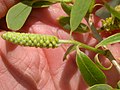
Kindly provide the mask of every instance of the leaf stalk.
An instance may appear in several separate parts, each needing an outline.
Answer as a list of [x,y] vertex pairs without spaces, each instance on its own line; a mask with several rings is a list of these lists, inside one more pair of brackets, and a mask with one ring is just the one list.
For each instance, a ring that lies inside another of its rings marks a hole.
[[83,43],[73,40],[59,40],[59,44],[73,44],[86,49],[92,51],[103,55],[109,59],[116,68],[119,74],[120,74],[120,66],[115,60],[115,59],[112,54],[109,50],[103,50],[96,48],[95,48],[91,46],[89,46]]
[[92,47],[80,42],[73,40],[59,40],[59,43],[62,44],[72,44],[77,45],[88,50],[90,50],[100,54],[106,55],[106,51],[102,50]]

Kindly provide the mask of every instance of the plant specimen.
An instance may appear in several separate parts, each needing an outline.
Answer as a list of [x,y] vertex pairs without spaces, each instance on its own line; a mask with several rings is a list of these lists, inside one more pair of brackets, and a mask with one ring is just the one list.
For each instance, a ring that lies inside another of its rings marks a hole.
[[[102,38],[100,33],[103,32],[109,32],[109,33],[115,30],[116,29],[120,29],[120,5],[119,7],[120,1],[118,0],[112,0],[108,3],[103,0],[104,5],[100,6],[105,6],[96,11],[96,15],[97,15],[101,18],[102,22],[102,26],[100,28],[96,28],[94,24],[96,24],[92,21],[93,15],[93,11],[95,7],[100,4],[95,4],[95,0],[22,0],[21,2],[17,4],[10,8],[7,14],[6,19],[7,24],[8,28],[14,31],[16,31],[20,29],[24,24],[33,8],[41,8],[48,7],[52,4],[57,3],[61,3],[61,6],[68,16],[63,16],[58,19],[59,24],[64,28],[64,29],[69,31],[72,38],[72,33],[76,32],[79,33],[84,33],[91,32],[93,36],[99,43],[94,47],[90,46],[78,41],[72,39],[68,40],[63,40],[59,39],[55,36],[46,35],[34,34],[25,33],[13,32],[6,32],[1,35],[2,38],[15,44],[21,45],[24,46],[36,47],[45,48],[56,48],[60,46],[62,44],[71,44],[71,45],[66,52],[63,58],[63,60],[65,60],[67,55],[73,51],[76,51],[76,63],[83,77],[86,82],[90,87],[89,90],[98,90],[98,88],[102,88],[105,90],[113,90],[113,88],[106,83],[106,78],[105,74],[101,71],[101,69],[105,70],[109,70],[112,66],[113,65],[115,66],[119,74],[120,74],[120,66],[116,61],[114,57],[110,51],[107,47],[107,45],[116,43],[120,42],[120,33],[115,34],[105,39]],[[98,57],[100,54],[104,56],[110,60],[112,64],[109,68],[105,68],[99,61],[99,57]],[[85,49],[90,50],[96,53],[95,58],[96,63],[93,63],[93,62],[85,53],[80,50],[80,48],[84,48]],[[88,26],[82,23],[81,22],[83,18],[85,19],[88,25]],[[120,89],[120,84],[118,81],[118,87],[115,87],[119,89]],[[103,14],[104,12],[108,13],[104,16]]]

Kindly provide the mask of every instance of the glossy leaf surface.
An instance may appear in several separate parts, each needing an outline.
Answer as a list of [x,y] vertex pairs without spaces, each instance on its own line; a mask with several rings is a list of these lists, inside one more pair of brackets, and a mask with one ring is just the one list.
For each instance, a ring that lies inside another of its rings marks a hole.
[[110,36],[107,38],[103,40],[99,43],[96,45],[96,49],[97,48],[101,46],[104,46],[109,44],[113,44],[119,42],[120,42],[120,33],[116,33],[118,34],[115,34],[111,36]]
[[91,86],[95,84],[104,84],[105,82],[106,77],[105,76],[103,72],[94,64],[90,58],[78,49],[77,48],[76,62],[79,69],[84,79],[87,83],[87,84]]

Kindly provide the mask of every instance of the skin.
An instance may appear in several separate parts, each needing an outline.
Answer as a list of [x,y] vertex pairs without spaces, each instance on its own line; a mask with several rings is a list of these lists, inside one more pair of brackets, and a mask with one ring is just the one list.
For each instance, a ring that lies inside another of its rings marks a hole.
[[[84,90],[87,88],[87,84],[84,81],[78,69],[77,68],[75,61],[75,52],[71,53],[68,57],[66,61],[63,62],[63,57],[65,52],[69,46],[70,45],[62,45],[59,47],[55,49],[45,49],[30,47],[25,47],[13,44],[6,41],[1,38],[0,39],[0,90]],[[61,28],[56,20],[57,18],[61,16],[66,15],[62,10],[59,4],[56,4],[49,7],[50,8],[37,9],[33,9],[32,13],[31,14],[24,26],[20,31],[23,32],[35,33],[42,34],[47,34],[54,35],[61,39],[69,39],[70,37],[68,33]],[[4,22],[4,18],[3,18],[6,14],[7,10],[13,5],[19,1],[13,0],[0,0],[0,15],[1,21],[0,19],[1,24],[0,26],[1,32],[7,29]],[[97,42],[92,36],[92,35],[88,33],[86,34],[80,34],[76,33],[72,36],[77,40],[92,46],[95,46]],[[104,71],[107,77],[107,83],[115,87],[117,82],[120,78],[120,77],[118,73],[114,67],[108,71]],[[120,51],[120,45],[118,44],[114,44],[113,46],[109,46],[110,49],[113,54],[118,61],[119,63],[120,54],[119,49]],[[101,56],[100,59],[102,63],[103,64],[108,67],[109,67],[110,63],[108,60]],[[84,50],[83,50],[92,60],[95,54],[95,53],[90,51]],[[103,34],[104,38],[105,37],[109,34]]]

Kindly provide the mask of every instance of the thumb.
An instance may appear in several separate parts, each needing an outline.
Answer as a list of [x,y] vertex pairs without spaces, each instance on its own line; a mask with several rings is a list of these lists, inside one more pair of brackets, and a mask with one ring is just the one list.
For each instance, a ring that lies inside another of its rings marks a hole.
[[4,17],[6,14],[9,8],[18,2],[20,0],[0,0],[0,18]]

